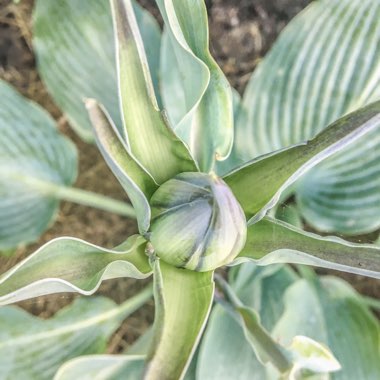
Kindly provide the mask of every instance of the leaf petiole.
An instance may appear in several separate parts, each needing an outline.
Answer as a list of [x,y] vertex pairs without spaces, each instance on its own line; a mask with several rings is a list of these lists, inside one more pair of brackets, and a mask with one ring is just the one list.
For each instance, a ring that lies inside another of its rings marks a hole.
[[86,206],[93,207],[102,210],[111,212],[120,215],[132,218],[136,218],[136,214],[133,207],[129,204],[123,201],[112,199],[107,196],[83,189],[71,187],[23,175],[18,175],[14,174],[9,176],[11,180],[19,181],[32,188],[48,196],[58,199],[68,201]]

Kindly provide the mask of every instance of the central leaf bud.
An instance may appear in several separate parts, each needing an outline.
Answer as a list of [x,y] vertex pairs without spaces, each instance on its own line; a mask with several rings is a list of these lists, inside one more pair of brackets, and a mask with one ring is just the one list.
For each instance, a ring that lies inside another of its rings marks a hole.
[[171,265],[198,271],[209,271],[231,262],[238,254],[245,245],[247,229],[245,217],[241,207],[230,189],[223,180],[213,174],[195,173],[182,173],[162,184],[151,198],[152,215],[150,240],[157,256]]

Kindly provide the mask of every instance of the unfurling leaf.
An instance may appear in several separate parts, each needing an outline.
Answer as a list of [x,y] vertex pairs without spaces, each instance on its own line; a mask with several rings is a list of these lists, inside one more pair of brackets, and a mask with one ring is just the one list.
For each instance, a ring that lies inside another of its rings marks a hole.
[[319,343],[305,336],[295,336],[290,344],[289,349],[292,352],[294,364],[289,374],[289,380],[298,380],[298,379],[316,374],[324,374],[338,371],[342,368],[340,364],[328,349]]
[[289,345],[295,336],[302,335],[307,336],[320,342],[329,347],[340,364],[342,368],[330,376],[334,380],[355,380],[360,379],[377,380],[380,372],[380,364],[379,360],[380,350],[380,327],[378,319],[373,315],[363,301],[362,297],[347,283],[341,279],[329,276],[319,278],[315,277],[309,280],[301,279],[288,288],[284,299],[285,303],[285,312],[278,321],[272,332],[274,338],[282,344]]
[[213,169],[215,165],[215,160],[223,160],[229,155],[233,140],[233,104],[231,88],[226,78],[209,51],[209,36],[206,6],[203,0],[168,1],[157,0],[167,29],[164,33],[161,58],[161,72],[164,103],[174,124],[174,130],[188,144],[202,171],[207,172]]

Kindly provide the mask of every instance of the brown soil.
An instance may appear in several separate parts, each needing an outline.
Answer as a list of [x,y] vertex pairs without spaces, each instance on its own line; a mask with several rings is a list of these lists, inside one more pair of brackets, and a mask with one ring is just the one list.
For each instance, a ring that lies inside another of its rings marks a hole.
[[[31,39],[31,14],[34,0],[23,0],[17,5],[9,0],[0,0],[0,77],[13,84],[21,93],[42,105],[57,120],[60,130],[75,142],[78,148],[80,159],[78,180],[75,186],[120,199],[125,199],[125,194],[105,164],[94,146],[83,143],[70,128],[65,119],[48,94],[36,71]],[[308,0],[206,0],[210,21],[211,50],[234,87],[241,93],[257,63],[265,54],[281,30],[291,18],[311,1]],[[113,247],[137,231],[135,222],[119,216],[69,203],[62,202],[57,220],[38,242],[25,248],[19,248],[11,258],[0,257],[0,272],[4,272],[27,254],[54,237],[63,236],[74,236],[107,247]],[[153,320],[153,305],[151,304],[131,316],[111,340],[109,352],[119,352],[136,339]],[[37,300],[25,301],[20,305],[34,314],[46,317],[53,315],[59,308],[69,303],[74,295],[64,295],[41,297]],[[100,289],[99,294],[107,295],[120,303],[143,287],[143,282],[127,279],[107,281]],[[359,290],[367,294],[380,296],[380,292],[374,281],[357,276],[345,275]],[[140,3],[160,19],[159,14],[153,0],[140,0]]]

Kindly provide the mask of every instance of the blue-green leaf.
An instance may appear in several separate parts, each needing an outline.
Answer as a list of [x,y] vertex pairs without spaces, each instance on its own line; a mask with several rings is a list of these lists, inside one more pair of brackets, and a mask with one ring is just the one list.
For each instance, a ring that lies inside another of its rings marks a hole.
[[64,364],[55,375],[54,380],[71,380],[75,379],[88,380],[117,380],[121,379],[126,380],[135,380],[141,378],[144,364],[144,356],[136,355],[91,355],[73,359]]
[[295,184],[295,195],[299,211],[306,221],[320,231],[329,232],[337,232],[345,234],[364,234],[380,228],[380,164],[380,132],[378,128],[357,141],[350,149],[346,149],[329,160],[319,165]]
[[273,331],[273,337],[283,344],[288,344],[295,335],[306,335],[327,345],[332,351],[342,366],[341,370],[331,375],[331,380],[355,380],[360,379],[377,380],[380,372],[380,328],[378,320],[374,317],[362,301],[360,297],[349,285],[340,279],[332,277],[324,277],[319,280],[316,278],[312,280],[301,280],[297,282],[288,289],[285,296],[285,312],[278,322]]
[[[220,380],[240,379],[245,380],[261,380],[265,378],[266,369],[257,359],[240,326],[220,305],[216,305],[211,314],[200,348],[197,364],[197,378],[201,379]],[[289,267],[271,266],[260,268],[250,262],[237,267],[233,267],[229,277],[230,284],[244,304],[255,308],[259,313],[263,323],[267,329],[271,330],[284,311],[283,295],[285,290],[298,278]]]
[[148,289],[132,298],[121,305],[117,305],[109,299],[101,297],[96,297],[87,299],[81,298],[75,300],[73,304],[66,307],[49,319],[45,320],[31,315],[19,308],[8,306],[0,308],[0,378],[5,379],[15,378],[33,380],[51,380],[58,367],[68,360],[86,354],[104,353],[107,347],[107,342],[113,332],[117,329],[124,319],[145,303],[151,297],[152,291]]
[[[235,139],[234,153],[244,162],[260,155],[310,139],[335,120],[372,102],[380,99],[380,2],[371,0],[320,0],[314,2],[290,22],[266,57],[253,74],[244,95],[243,104],[246,114],[239,118]],[[378,129],[359,139],[355,145],[330,158],[311,171],[295,187],[299,207],[308,223],[323,231],[335,231],[351,234],[368,232],[380,227],[380,165],[380,133]]]
[[50,190],[50,185],[57,186],[69,186],[74,182],[77,172],[77,154],[74,145],[58,132],[54,120],[42,109],[36,104],[27,100],[20,95],[10,86],[4,82],[0,81],[0,96],[1,100],[0,115],[0,251],[16,247],[20,244],[34,241],[45,231],[55,218],[59,204],[59,200]]

